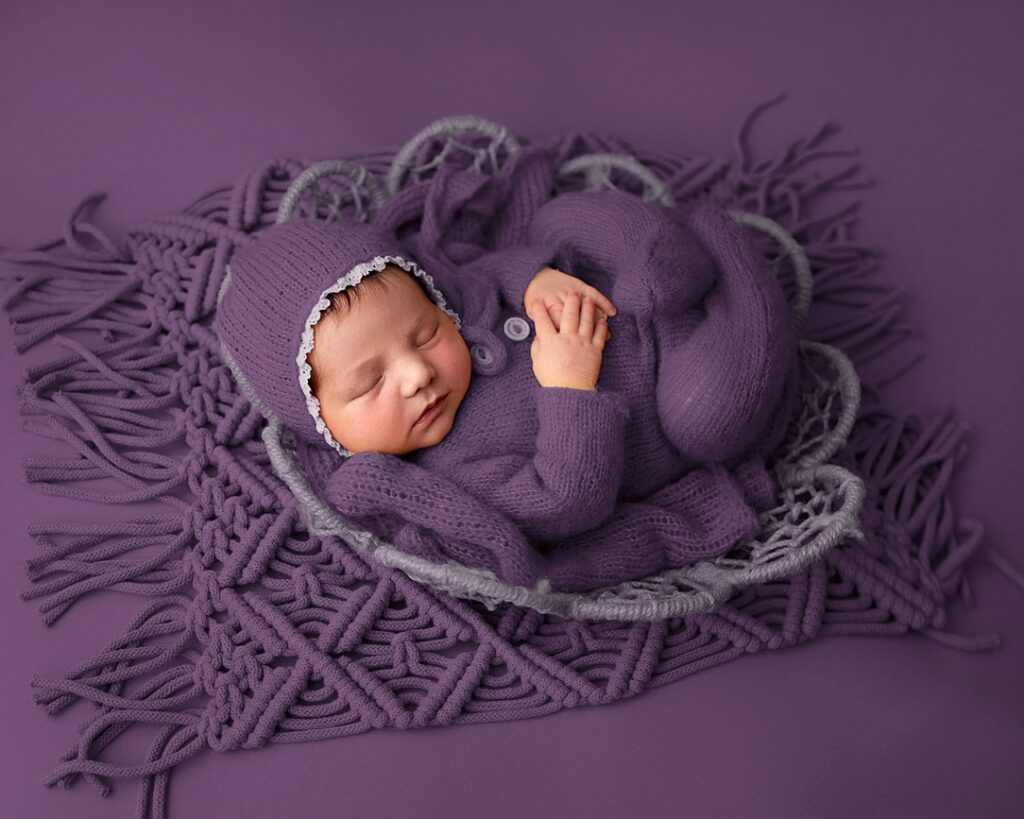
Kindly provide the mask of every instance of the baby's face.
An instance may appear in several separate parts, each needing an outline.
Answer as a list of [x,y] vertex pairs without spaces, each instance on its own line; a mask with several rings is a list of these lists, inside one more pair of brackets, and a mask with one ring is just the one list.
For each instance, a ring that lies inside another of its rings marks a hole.
[[[411,276],[403,271],[388,277],[387,293],[366,287],[343,313],[332,309],[314,325],[314,347],[307,360],[316,376],[320,414],[335,440],[353,453],[369,450],[400,455],[439,443],[452,428],[458,407],[467,392],[471,377],[471,356],[454,320],[433,302]],[[442,408],[423,421],[418,420],[430,402],[444,395]]]

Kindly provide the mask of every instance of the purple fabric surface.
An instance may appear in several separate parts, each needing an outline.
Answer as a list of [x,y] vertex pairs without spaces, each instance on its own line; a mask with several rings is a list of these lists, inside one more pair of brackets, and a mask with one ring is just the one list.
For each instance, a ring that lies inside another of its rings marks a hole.
[[[792,94],[773,126],[787,137],[827,115],[843,120],[881,186],[862,213],[863,236],[888,252],[887,266],[912,295],[911,317],[927,338],[927,358],[891,391],[910,410],[954,406],[975,429],[958,499],[1003,551],[1018,559],[1021,428],[1020,329],[1013,316],[1024,292],[1013,271],[1020,265],[1021,113],[1013,95],[1020,59],[1010,35],[1020,29],[1020,14],[996,5],[975,13],[947,3],[916,14],[746,6],[739,34],[727,12],[694,8],[655,17],[637,7],[597,20],[568,41],[581,10],[493,12],[484,22],[466,6],[441,5],[444,15],[383,21],[368,11],[324,12],[321,25],[248,6],[198,19],[65,9],[44,24],[37,11],[11,11],[0,52],[7,127],[3,138],[4,243],[23,245],[49,236],[81,194],[103,183],[114,227],[184,202],[214,179],[228,179],[273,151],[329,155],[402,137],[441,113],[470,109],[534,132],[586,125],[715,153],[750,103],[786,87]],[[801,815],[1017,815],[1023,807],[1014,775],[1021,756],[1021,599],[1004,579],[982,563],[969,572],[981,607],[954,613],[952,628],[970,633],[1001,632],[1004,649],[984,655],[960,655],[918,638],[829,640],[732,664],[609,708],[564,712],[548,719],[422,732],[397,732],[237,755],[207,755],[176,772],[172,815],[334,814],[341,804],[363,815],[516,814],[581,811],[602,816],[639,804],[650,813],[672,813],[680,806],[722,814]],[[76,520],[95,512],[85,505],[41,497],[20,483],[20,459],[41,453],[40,439],[21,433],[12,394],[5,397],[4,517],[12,563],[4,584],[5,771],[11,816],[129,815],[134,791],[122,786],[107,802],[40,788],[37,781],[69,734],[71,719],[52,720],[31,705],[27,688],[29,674],[99,648],[107,631],[95,624],[128,616],[139,604],[112,594],[85,602],[41,640],[36,611],[15,597],[25,583],[18,563],[36,552],[22,534],[27,524],[62,507]],[[410,57],[435,58],[429,76],[368,72],[359,54],[344,53],[342,33],[358,25],[401,33]],[[518,26],[529,45],[486,48],[469,23],[496,31]],[[0,347],[7,384],[19,370],[9,337]],[[461,77],[462,63],[487,67],[480,86]],[[703,59],[721,66],[712,85],[702,81]]]

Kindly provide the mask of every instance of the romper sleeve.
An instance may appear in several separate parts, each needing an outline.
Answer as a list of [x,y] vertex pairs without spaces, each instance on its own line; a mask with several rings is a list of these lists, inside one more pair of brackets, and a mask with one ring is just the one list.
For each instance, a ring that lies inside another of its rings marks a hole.
[[[326,500],[345,518],[382,536],[401,535],[394,542],[428,541],[437,545],[441,554],[464,563],[467,555],[473,554],[478,565],[491,569],[504,581],[531,586],[542,572],[542,558],[515,523],[481,503],[474,497],[444,477],[393,455],[366,451],[351,456],[327,478],[323,494]],[[423,555],[427,550],[417,549]]]
[[626,430],[630,414],[627,399],[619,392],[604,390],[583,390],[565,387],[545,387],[535,384],[538,419],[537,437],[530,453],[504,453],[476,459],[462,465],[461,472],[469,491],[517,522],[533,540],[554,540],[597,526],[613,513],[623,477]]

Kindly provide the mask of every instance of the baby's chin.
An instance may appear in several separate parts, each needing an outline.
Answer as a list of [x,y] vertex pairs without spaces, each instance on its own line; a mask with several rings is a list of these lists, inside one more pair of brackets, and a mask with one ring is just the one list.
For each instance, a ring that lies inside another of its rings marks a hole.
[[449,435],[453,428],[456,416],[464,395],[457,395],[457,391],[453,390],[449,395],[446,406],[442,412],[427,429],[419,431],[419,435],[412,440],[412,448],[407,449],[404,454],[411,454],[435,446],[440,443]]

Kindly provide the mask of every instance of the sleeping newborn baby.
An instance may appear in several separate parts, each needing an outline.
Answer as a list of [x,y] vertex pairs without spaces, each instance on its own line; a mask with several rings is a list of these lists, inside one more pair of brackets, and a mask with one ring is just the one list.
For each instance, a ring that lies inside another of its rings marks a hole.
[[479,254],[463,264],[436,265],[431,276],[390,232],[368,224],[295,221],[273,226],[236,252],[230,264],[231,283],[217,314],[218,333],[255,391],[306,444],[334,458],[320,490],[343,515],[365,523],[383,516],[443,527],[469,544],[494,525],[459,517],[459,508],[427,476],[443,479],[516,524],[542,554],[556,545],[577,551],[599,528],[618,532],[619,562],[626,562],[638,515],[655,528],[674,566],[719,553],[757,531],[757,512],[773,504],[775,486],[764,460],[780,441],[793,408],[796,343],[782,291],[739,227],[714,203],[669,212],[618,190],[558,195],[535,211],[524,243]]

